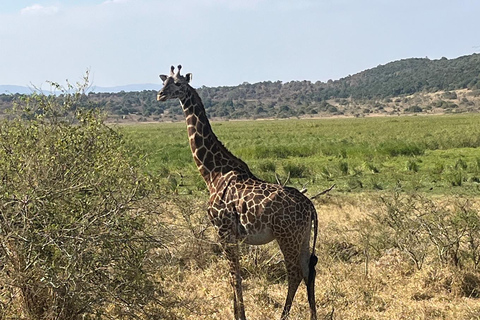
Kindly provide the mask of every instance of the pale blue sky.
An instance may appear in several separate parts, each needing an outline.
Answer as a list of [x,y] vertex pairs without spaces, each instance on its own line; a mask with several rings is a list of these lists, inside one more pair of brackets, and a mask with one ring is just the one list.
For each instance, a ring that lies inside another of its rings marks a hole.
[[449,58],[480,52],[480,0],[408,0],[398,1],[376,0],[123,0],[20,0],[10,1],[0,0],[0,84],[31,85],[41,86],[47,79],[63,83],[66,78],[75,83],[90,68],[94,86],[111,86],[144,83],[160,83],[159,73],[168,73],[170,65],[183,64],[185,72],[193,72],[193,86],[237,85],[243,82],[304,80],[321,81],[336,79],[395,60],[412,57]]

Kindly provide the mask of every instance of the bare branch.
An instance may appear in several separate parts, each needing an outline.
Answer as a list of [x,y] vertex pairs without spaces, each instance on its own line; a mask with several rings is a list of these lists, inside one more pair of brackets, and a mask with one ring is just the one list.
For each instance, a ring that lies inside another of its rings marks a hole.
[[314,199],[331,191],[335,186],[335,184],[332,185],[332,186],[327,189],[324,190],[309,198],[313,200]]

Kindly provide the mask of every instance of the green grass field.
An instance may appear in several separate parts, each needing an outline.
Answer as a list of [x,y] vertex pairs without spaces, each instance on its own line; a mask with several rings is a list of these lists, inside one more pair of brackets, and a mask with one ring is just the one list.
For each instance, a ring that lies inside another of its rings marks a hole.
[[[265,180],[275,182],[275,173],[284,179],[290,175],[289,184],[299,188],[306,186],[311,195],[336,183],[336,191],[348,193],[381,190],[417,191],[438,194],[477,194],[480,190],[480,131],[480,114],[464,114],[462,115],[393,117],[299,120],[244,121],[225,121],[212,123],[212,127],[219,138],[233,153],[245,161],[256,175]],[[172,188],[189,193],[206,189],[193,163],[189,147],[184,123],[159,123],[123,126],[122,130],[147,156],[151,173],[171,180]]]
[[[289,175],[291,185],[298,187],[306,186],[310,194],[336,183],[336,190],[342,192],[362,192],[376,190],[388,190],[417,191],[438,194],[476,194],[480,189],[480,132],[480,114],[459,115],[419,117],[388,117],[349,119],[284,120],[258,121],[232,121],[214,122],[212,126],[219,139],[236,155],[248,163],[253,172],[262,179],[275,182],[275,173],[284,179]],[[121,129],[137,147],[147,154],[151,173],[171,180],[172,187],[188,193],[204,189],[203,183],[193,164],[184,123],[159,123],[152,124],[127,125]]]

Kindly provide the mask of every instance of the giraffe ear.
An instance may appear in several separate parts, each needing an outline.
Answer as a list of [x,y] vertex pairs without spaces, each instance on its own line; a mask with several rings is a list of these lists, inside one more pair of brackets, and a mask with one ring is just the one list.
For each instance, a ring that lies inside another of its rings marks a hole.
[[187,81],[187,83],[191,83],[189,82],[191,81],[193,76],[192,73],[187,73],[185,76],[185,77]]
[[164,83],[168,77],[165,75],[159,75],[159,76]]

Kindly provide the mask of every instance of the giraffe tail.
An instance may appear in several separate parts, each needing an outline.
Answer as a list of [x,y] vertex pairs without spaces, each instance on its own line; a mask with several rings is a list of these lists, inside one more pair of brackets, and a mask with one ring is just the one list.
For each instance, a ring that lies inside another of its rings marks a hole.
[[313,282],[314,282],[316,272],[315,271],[315,267],[318,261],[318,259],[316,255],[315,254],[315,250],[318,231],[318,218],[317,213],[315,209],[313,209],[312,214],[313,225],[313,229],[314,233],[313,238],[312,252],[309,261],[309,267],[308,282],[309,284]]
[[308,276],[306,285],[307,285],[308,302],[309,302],[311,316],[310,319],[317,319],[316,311],[315,292],[315,278],[316,274],[315,267],[318,261],[318,259],[315,253],[315,249],[317,237],[318,229],[318,217],[315,209],[313,209],[312,215],[314,235],[313,242],[312,252],[310,257],[308,266],[309,268]]

